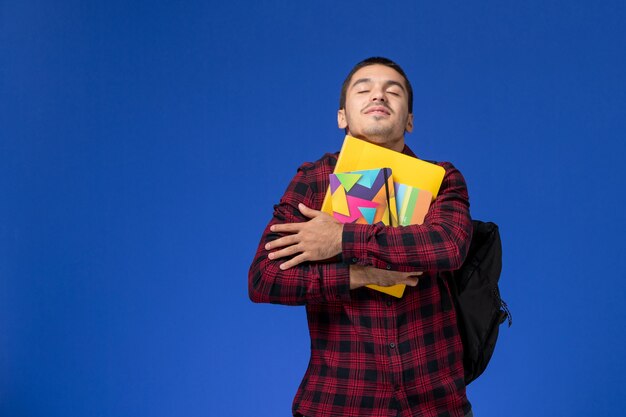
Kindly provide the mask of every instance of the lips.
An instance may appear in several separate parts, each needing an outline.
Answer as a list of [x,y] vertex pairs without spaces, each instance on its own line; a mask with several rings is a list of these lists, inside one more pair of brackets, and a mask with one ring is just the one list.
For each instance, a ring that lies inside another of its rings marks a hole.
[[386,115],[390,115],[390,112],[386,107],[382,106],[373,106],[366,109],[365,114],[371,114]]

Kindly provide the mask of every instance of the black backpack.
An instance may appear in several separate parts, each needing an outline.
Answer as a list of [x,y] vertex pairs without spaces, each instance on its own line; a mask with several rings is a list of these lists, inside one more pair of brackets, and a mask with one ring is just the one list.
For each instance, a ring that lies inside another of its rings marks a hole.
[[502,250],[498,226],[490,222],[484,222],[473,220],[473,235],[468,254],[461,268],[452,272],[452,277],[448,280],[457,316],[459,330],[463,344],[464,352],[465,383],[469,384],[484,372],[495,348],[500,326],[507,318],[509,327],[512,323],[512,317],[505,302],[501,299],[498,284],[502,266]]

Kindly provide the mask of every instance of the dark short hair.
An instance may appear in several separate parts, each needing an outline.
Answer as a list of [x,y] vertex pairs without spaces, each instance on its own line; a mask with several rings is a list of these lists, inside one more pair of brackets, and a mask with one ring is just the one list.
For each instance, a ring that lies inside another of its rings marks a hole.
[[413,90],[408,78],[402,68],[398,64],[387,58],[381,57],[370,57],[356,64],[349,73],[344,81],[341,89],[339,105],[339,109],[345,109],[346,93],[353,75],[361,68],[373,65],[383,65],[391,68],[398,72],[404,79],[408,95],[408,105],[409,113],[413,113]]

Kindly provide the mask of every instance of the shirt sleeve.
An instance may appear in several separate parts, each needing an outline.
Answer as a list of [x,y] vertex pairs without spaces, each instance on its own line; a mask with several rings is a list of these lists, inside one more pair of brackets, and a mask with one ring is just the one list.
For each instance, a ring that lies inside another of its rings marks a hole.
[[450,163],[441,163],[446,170],[439,193],[429,210],[422,225],[415,225],[396,227],[378,225],[344,224],[342,240],[342,254],[347,263],[406,272],[416,271],[433,272],[454,270],[460,268],[467,254],[472,233],[472,225],[469,210],[469,199],[465,181],[461,173]]
[[271,232],[270,228],[272,224],[282,223],[303,222],[309,220],[300,213],[297,207],[300,202],[312,208],[319,209],[321,205],[319,198],[311,189],[318,190],[319,185],[310,183],[319,179],[315,177],[322,175],[300,167],[296,175],[288,187],[279,204],[274,206],[273,216],[264,231],[249,272],[248,281],[249,295],[252,302],[260,302],[293,305],[334,301],[350,301],[350,285],[349,266],[336,258],[327,261],[305,262],[284,271],[278,267],[285,259],[272,260],[268,258],[269,251],[265,249],[265,244],[285,235]]

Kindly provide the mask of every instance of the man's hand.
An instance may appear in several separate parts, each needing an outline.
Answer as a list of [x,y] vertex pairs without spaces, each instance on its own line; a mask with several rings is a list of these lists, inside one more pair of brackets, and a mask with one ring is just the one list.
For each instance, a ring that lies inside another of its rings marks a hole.
[[342,237],[343,225],[333,217],[323,212],[311,209],[300,203],[298,207],[301,213],[312,220],[300,223],[291,223],[271,225],[270,231],[280,233],[291,233],[290,235],[282,237],[266,244],[264,249],[271,250],[283,248],[270,253],[268,257],[272,260],[299,254],[279,266],[283,271],[306,261],[316,261],[330,258],[342,252]]
[[370,267],[354,265],[350,265],[350,289],[355,289],[367,285],[376,285],[384,287],[392,286],[398,284],[404,284],[408,286],[415,287],[418,283],[419,279],[418,277],[424,273],[420,272],[404,272],[392,271]]

